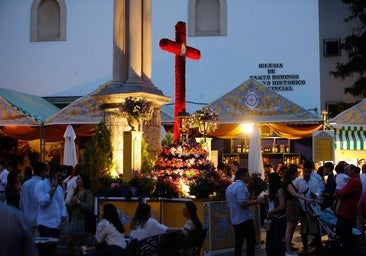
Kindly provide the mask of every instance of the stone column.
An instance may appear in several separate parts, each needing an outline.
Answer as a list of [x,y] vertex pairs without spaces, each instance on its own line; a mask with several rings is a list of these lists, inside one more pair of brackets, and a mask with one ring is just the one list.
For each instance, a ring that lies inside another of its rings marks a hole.
[[121,35],[123,35],[126,33],[126,29],[125,25],[127,21],[126,20],[126,5],[124,0],[114,0],[114,24],[113,37],[113,81],[120,83],[127,80],[127,70],[128,64],[127,66],[126,51],[126,37]]
[[143,23],[142,30],[142,49],[143,53],[142,58],[142,79],[146,82],[151,83],[152,63],[152,47],[151,49],[152,41],[152,36],[151,21],[152,17],[151,10],[151,0],[143,0],[142,13],[142,25]]
[[129,127],[125,118],[117,114],[117,108],[108,108],[104,109],[105,117],[105,123],[109,130],[111,135],[111,142],[113,158],[113,164],[112,175],[117,175],[123,173],[123,156],[124,152],[123,137],[124,131],[128,129]]
[[160,110],[160,106],[155,106],[154,109],[153,120],[149,121],[148,125],[143,126],[143,137],[148,144],[148,152],[150,157],[155,158],[157,157],[157,153],[158,151],[161,147],[161,121]]
[[140,171],[141,169],[141,148],[142,136],[142,132],[136,131],[126,131],[128,132],[124,132],[124,146],[126,149],[123,153],[123,174],[124,180],[129,181],[133,177],[133,173],[136,171]]
[[124,103],[125,99],[129,96],[139,98],[144,98],[152,103],[156,110],[154,114],[154,119],[143,127],[144,135],[148,134],[145,139],[149,146],[149,152],[157,151],[160,146],[160,107],[170,101],[170,98],[163,95],[162,91],[155,87],[151,81],[151,74],[152,54],[151,46],[152,42],[151,27],[151,0],[114,0],[114,30],[113,53],[113,81],[106,85],[92,97],[95,101],[99,102],[102,106],[106,116],[106,126],[111,130],[111,138],[113,149],[113,157],[114,167],[119,173],[123,171],[124,163],[123,157],[126,150],[134,150],[131,148],[124,148],[124,132],[130,130],[125,118],[116,114],[117,107]]
[[142,53],[143,55],[142,48],[142,0],[129,0],[129,4],[128,27],[128,56],[129,62],[128,77],[126,83],[129,84],[144,84],[141,78],[142,72]]

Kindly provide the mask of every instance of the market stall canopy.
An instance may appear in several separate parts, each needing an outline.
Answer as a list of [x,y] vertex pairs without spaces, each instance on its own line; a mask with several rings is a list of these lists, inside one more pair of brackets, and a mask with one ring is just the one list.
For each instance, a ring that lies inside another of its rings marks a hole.
[[336,128],[340,128],[345,126],[356,127],[362,127],[365,131],[366,129],[366,99],[363,99],[361,102],[344,111],[340,113],[336,116],[328,121],[329,125]]
[[47,118],[59,111],[57,107],[42,98],[37,96],[3,88],[0,88],[0,134],[3,136],[9,136],[18,139],[27,140],[40,139],[40,129]]
[[101,90],[104,86],[100,86],[99,88],[84,96],[77,99],[73,102],[46,120],[45,125],[49,125],[72,124],[79,124],[77,125],[86,124],[99,124],[102,120],[104,115],[102,109],[100,108],[100,104],[93,100],[91,96]]
[[0,104],[1,109],[0,124],[2,126],[40,126],[48,118],[59,111],[59,108],[58,108],[49,102],[40,97],[33,95],[20,92],[4,88],[0,88]]
[[236,88],[206,106],[217,111],[220,124],[218,129],[209,135],[221,138],[232,138],[242,135],[241,124],[246,123],[266,124],[275,132],[282,137],[292,139],[297,139],[311,136],[312,132],[321,128],[322,122],[321,118],[306,110],[260,83],[254,80],[248,80]]
[[[92,95],[98,94],[102,90],[110,83],[108,82],[98,87],[96,90],[95,90],[84,96],[77,99],[73,102],[49,118],[45,122],[46,127],[52,127],[56,128],[61,131],[65,131],[67,125],[72,124],[75,131],[77,137],[84,136],[92,136],[94,132],[95,125],[99,124],[103,119],[104,113],[100,107],[100,104],[94,100],[93,101]],[[169,113],[168,107],[162,106],[161,114],[162,116],[162,123],[169,123],[170,119],[173,120],[173,119]],[[62,134],[58,134],[59,140],[63,140],[63,132]]]
[[328,121],[328,129],[335,130],[335,149],[342,150],[366,150],[366,99],[363,99],[361,102],[342,112],[333,118]]
[[[84,96],[79,98],[55,114],[46,120],[45,125],[75,124],[79,125],[92,124],[98,124],[103,120],[104,114],[101,108],[99,103],[92,99],[92,95],[98,94],[102,90],[110,83],[102,84],[99,88]],[[161,108],[161,124],[173,124],[173,109],[169,106],[163,105]],[[76,134],[78,136],[77,131]]]
[[100,104],[93,100],[91,96],[96,93],[103,89],[106,85],[101,85],[95,90],[84,96],[77,99],[70,104],[59,111],[47,119],[45,123],[46,128],[50,128],[57,129],[57,135],[50,139],[54,141],[56,140],[60,141],[64,140],[63,136],[67,125],[73,125],[74,130],[77,137],[89,136],[93,136],[95,127],[98,124],[102,121],[104,113],[100,107]]

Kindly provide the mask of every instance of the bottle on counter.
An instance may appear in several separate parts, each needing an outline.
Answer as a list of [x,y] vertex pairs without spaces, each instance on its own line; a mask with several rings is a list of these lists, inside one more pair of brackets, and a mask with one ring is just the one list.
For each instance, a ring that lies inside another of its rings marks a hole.
[[280,153],[284,153],[285,151],[285,146],[286,145],[282,144],[280,146]]
[[240,144],[237,146],[237,151],[238,153],[242,153],[242,148]]
[[245,153],[248,153],[249,151],[249,146],[247,144],[245,147]]
[[289,145],[286,145],[285,149],[286,153],[289,153],[290,152],[290,148]]

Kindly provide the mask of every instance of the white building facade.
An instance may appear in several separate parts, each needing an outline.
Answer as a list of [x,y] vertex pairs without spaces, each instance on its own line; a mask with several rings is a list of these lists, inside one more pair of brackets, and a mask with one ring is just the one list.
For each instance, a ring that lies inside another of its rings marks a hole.
[[[344,24],[343,20],[347,15],[347,7],[339,1],[329,0],[277,0],[155,0],[142,2],[152,4],[152,82],[174,101],[174,55],[160,49],[159,42],[162,38],[175,39],[174,25],[180,20],[187,23],[187,45],[199,49],[201,53],[201,59],[197,61],[186,59],[186,100],[201,103],[209,103],[251,78],[257,80],[305,109],[312,109],[319,114],[326,106],[326,102],[346,101],[354,103],[355,98],[344,95],[344,81],[331,79],[328,74],[335,66],[336,61],[344,60],[345,54],[324,57],[324,40],[341,38],[350,32],[349,24]],[[0,0],[0,87],[12,89],[41,96],[83,96],[107,81],[112,80],[113,59],[113,0],[25,0],[21,1]],[[201,105],[190,105],[190,113]]]

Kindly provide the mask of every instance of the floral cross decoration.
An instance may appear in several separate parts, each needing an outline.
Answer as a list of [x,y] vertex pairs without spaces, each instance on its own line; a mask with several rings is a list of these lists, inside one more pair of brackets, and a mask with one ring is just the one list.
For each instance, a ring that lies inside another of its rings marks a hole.
[[129,97],[125,98],[125,103],[121,105],[119,109],[121,114],[126,117],[128,118],[130,117],[134,118],[139,121],[149,121],[152,119],[153,115],[154,108],[150,102],[143,98]]

